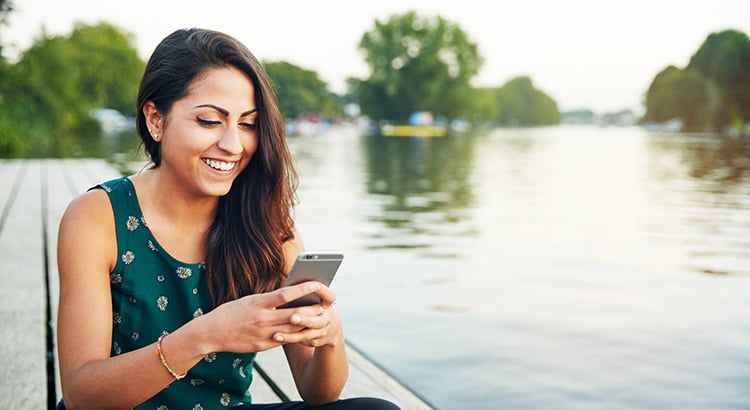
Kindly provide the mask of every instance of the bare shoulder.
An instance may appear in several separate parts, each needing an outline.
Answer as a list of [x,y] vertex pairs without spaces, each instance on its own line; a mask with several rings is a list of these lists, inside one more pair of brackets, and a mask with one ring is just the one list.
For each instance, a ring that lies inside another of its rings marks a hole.
[[58,257],[62,260],[84,256],[83,252],[91,260],[97,260],[113,268],[117,250],[114,217],[107,193],[100,189],[94,189],[83,194],[73,200],[68,206],[60,222],[58,241]]

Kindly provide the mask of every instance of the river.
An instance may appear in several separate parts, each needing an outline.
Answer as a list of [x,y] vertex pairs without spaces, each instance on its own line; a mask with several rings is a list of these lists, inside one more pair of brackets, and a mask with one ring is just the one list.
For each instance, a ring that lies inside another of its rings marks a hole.
[[343,249],[346,258],[332,286],[349,340],[396,377],[441,409],[729,409],[750,408],[750,145],[748,141],[708,136],[653,134],[636,127],[559,127],[501,130],[481,134],[428,139],[388,138],[361,135],[353,130],[338,128],[317,136],[289,138],[301,179],[296,217],[308,249]]

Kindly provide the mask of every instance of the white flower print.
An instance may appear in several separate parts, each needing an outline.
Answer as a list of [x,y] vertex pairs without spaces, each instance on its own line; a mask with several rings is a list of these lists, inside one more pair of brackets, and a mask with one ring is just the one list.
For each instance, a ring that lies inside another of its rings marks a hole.
[[192,271],[190,268],[184,267],[178,267],[176,270],[178,277],[182,279],[186,279],[192,275]]
[[113,320],[114,324],[120,324],[121,322],[121,315],[117,312],[113,312]]
[[132,332],[131,337],[134,341],[139,339],[139,335],[140,336],[138,332]]
[[135,258],[135,256],[133,252],[129,250],[122,255],[122,260],[125,264],[129,264],[133,262]]
[[239,367],[239,374],[242,378],[246,378],[247,376],[245,372],[245,368],[243,367]]
[[227,393],[222,393],[221,397],[220,398],[220,403],[224,406],[228,406],[230,403],[231,396]]
[[202,308],[198,308],[193,314],[193,317],[196,318],[202,315],[203,315],[203,313]]
[[151,240],[148,240],[147,245],[149,249],[155,252],[158,252],[158,250],[154,244]]
[[127,229],[132,232],[136,230],[137,229],[139,225],[139,219],[132,215],[127,218],[126,225]]
[[193,410],[203,410],[203,408],[201,404],[200,403],[196,404],[193,408]]
[[121,284],[123,279],[121,274],[117,273],[112,273],[110,276],[110,280],[112,284]]
[[165,311],[167,307],[168,303],[168,298],[165,296],[160,296],[157,300],[157,304],[158,308],[162,311]]
[[121,354],[122,350],[121,347],[118,342],[114,341],[113,344],[112,349],[115,355],[117,355]]
[[164,405],[161,405],[157,407],[157,410],[169,410],[168,406]]
[[148,227],[148,224],[146,222],[145,217],[142,216],[141,219],[141,221],[145,227]]
[[157,275],[157,281],[160,282],[164,282],[165,280],[165,276],[163,275]]
[[235,368],[236,368],[241,364],[242,360],[239,358],[235,358],[232,364],[232,367]]
[[102,186],[102,187],[106,192],[111,193],[112,191],[112,190],[109,186],[103,185]]
[[193,288],[192,292],[195,296],[196,295],[198,294],[198,290],[197,288]]
[[204,360],[209,363],[211,363],[215,361],[217,356],[216,357],[216,353],[210,353],[204,357]]
[[205,383],[206,382],[202,379],[191,379],[190,382],[191,385],[195,387]]

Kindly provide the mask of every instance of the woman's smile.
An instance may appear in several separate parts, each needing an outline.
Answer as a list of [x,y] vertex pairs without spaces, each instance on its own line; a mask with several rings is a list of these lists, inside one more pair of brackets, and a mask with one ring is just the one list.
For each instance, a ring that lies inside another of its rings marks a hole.
[[215,170],[222,171],[230,171],[237,165],[237,161],[230,162],[205,158],[201,158],[202,162],[209,166],[211,168]]

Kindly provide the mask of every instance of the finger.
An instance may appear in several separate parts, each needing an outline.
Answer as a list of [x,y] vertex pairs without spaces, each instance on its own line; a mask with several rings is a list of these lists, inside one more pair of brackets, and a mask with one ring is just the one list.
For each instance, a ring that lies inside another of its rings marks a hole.
[[306,295],[318,292],[323,285],[321,283],[313,281],[310,281],[299,284],[280,288],[275,291],[270,293],[271,297],[269,302],[271,307],[276,307],[293,301]]
[[276,332],[273,336],[273,340],[278,343],[288,344],[299,343],[307,346],[314,347],[325,345],[326,336],[328,333],[326,329],[311,329],[307,328],[298,332],[289,333],[281,332]]
[[319,290],[314,293],[318,294],[321,298],[321,304],[324,308],[328,308],[334,305],[336,298],[335,293],[331,289],[326,286],[321,286]]

